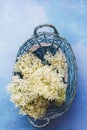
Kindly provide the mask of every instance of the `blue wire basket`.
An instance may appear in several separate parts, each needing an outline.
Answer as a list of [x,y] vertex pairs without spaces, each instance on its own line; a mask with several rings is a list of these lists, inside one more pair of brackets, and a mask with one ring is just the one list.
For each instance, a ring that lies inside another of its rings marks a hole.
[[[23,54],[27,52],[32,51],[42,60],[47,51],[52,52],[50,53],[54,54],[60,49],[61,49],[65,56],[67,61],[68,67],[68,85],[66,93],[66,100],[61,107],[54,106],[54,107],[48,109],[46,114],[43,118],[35,120],[33,117],[32,119],[29,115],[28,118],[29,122],[34,126],[40,128],[45,126],[49,123],[50,119],[57,118],[64,114],[67,111],[71,104],[75,96],[76,90],[76,71],[77,73],[76,59],[74,55],[73,51],[70,44],[65,38],[61,37],[56,29],[53,25],[43,24],[45,25],[40,25],[36,27],[34,31],[34,35],[29,39],[20,47],[18,52],[17,54],[16,61],[19,59],[17,58],[23,55]],[[55,31],[53,33],[44,31],[40,32],[37,31],[41,28],[46,28],[44,27],[51,28]]]

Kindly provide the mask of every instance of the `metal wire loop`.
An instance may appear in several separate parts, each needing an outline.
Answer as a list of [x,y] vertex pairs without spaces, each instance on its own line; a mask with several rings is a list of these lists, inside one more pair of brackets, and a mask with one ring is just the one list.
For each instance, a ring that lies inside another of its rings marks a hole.
[[41,25],[37,26],[34,30],[34,36],[38,36],[37,30],[43,27],[49,27],[53,29],[55,31],[53,33],[49,32],[43,32],[45,33],[54,34],[58,36],[59,34],[56,28],[52,25],[46,24]]
[[39,128],[41,128],[47,126],[48,125],[50,120],[48,119],[50,118],[38,119],[41,121],[46,121],[41,124],[37,124],[36,121],[31,120],[28,116],[28,120],[34,127]]

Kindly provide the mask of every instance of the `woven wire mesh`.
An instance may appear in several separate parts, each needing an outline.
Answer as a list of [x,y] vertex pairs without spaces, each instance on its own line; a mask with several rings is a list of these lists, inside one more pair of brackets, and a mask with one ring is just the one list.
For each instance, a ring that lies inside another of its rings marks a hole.
[[[17,55],[16,60],[17,62],[18,58],[27,52],[29,52],[31,48],[35,45],[38,45],[40,49],[42,47],[44,43],[48,45],[49,46],[56,47],[56,52],[60,48],[64,54],[66,58],[68,66],[68,85],[66,93],[66,100],[61,107],[56,107],[48,109],[46,114],[45,117],[42,118],[42,120],[55,118],[60,116],[65,113],[65,112],[70,106],[72,102],[75,95],[76,87],[76,71],[77,69],[76,64],[76,60],[70,44],[65,38],[59,36],[59,35],[47,33],[45,32],[41,32],[43,33],[38,33],[38,34],[36,37],[35,35],[33,36],[29,39],[20,47],[18,52]],[[34,121],[30,122],[33,124],[32,122]],[[49,44],[50,42],[50,46]]]

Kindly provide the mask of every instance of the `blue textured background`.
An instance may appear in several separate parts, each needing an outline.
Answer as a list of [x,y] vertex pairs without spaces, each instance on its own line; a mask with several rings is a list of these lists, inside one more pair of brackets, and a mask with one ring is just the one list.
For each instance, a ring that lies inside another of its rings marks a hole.
[[63,116],[58,119],[56,119],[52,120],[50,124],[46,127],[41,129],[46,130],[51,130],[49,129],[56,130],[86,130],[87,128],[87,1],[85,0],[49,0],[42,0],[44,1],[36,0],[23,0],[25,1],[17,0],[0,0],[0,130],[36,130],[36,128],[32,127],[27,120],[27,116],[22,116],[18,114],[18,111],[10,101],[9,103],[9,96],[6,92],[6,85],[10,82],[11,78],[14,61],[19,47],[24,42],[33,34],[33,30],[37,25],[45,23],[49,23],[55,25],[58,30],[60,34],[61,35],[65,37],[71,44],[73,49],[76,56],[78,68],[78,79],[76,97],[71,107]]

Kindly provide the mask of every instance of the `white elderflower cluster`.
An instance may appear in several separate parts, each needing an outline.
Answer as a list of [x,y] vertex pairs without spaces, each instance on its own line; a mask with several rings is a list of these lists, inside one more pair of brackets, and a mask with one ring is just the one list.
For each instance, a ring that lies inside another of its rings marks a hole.
[[51,53],[47,52],[47,53],[44,57],[45,61],[49,62],[50,64],[51,65],[46,64],[44,65],[41,60],[32,53],[30,52],[25,54],[21,57],[18,60],[15,64],[14,67],[14,71],[17,73],[21,72],[22,78],[18,75],[14,75],[12,78],[12,80],[8,87],[8,91],[10,92],[11,96],[11,101],[17,105],[15,106],[20,108],[20,113],[27,115],[29,115],[34,118],[37,119],[42,117],[45,116],[47,109],[50,105],[50,103],[52,103],[58,106],[59,106],[65,101],[66,97],[66,92],[67,84],[63,82],[63,80],[64,78],[67,83],[67,68],[68,68],[65,57],[61,51],[59,51],[53,56]]

